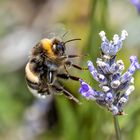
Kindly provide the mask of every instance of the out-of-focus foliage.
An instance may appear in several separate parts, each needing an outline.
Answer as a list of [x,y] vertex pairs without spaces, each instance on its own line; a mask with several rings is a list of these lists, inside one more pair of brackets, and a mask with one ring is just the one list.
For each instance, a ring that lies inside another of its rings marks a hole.
[[[86,61],[90,59],[94,61],[99,55],[100,39],[98,33],[102,30],[104,30],[109,38],[115,33],[119,33],[123,29],[127,30],[129,35],[125,42],[124,47],[117,57],[123,60],[127,69],[129,65],[129,61],[128,59],[130,55],[137,55],[140,59],[140,42],[139,38],[140,34],[140,16],[129,0],[119,0],[115,1],[111,0],[60,0],[0,0],[0,71],[0,139],[9,140],[35,140],[33,139],[44,140],[46,139],[51,140],[89,140],[93,139],[100,140],[113,140],[115,137],[112,114],[105,110],[104,110],[91,101],[85,101],[78,92],[79,83],[71,80],[63,81],[65,86],[69,90],[82,101],[82,105],[78,105],[67,99],[63,96],[56,96],[55,100],[51,98],[42,102],[31,95],[28,90],[24,78],[24,70],[28,57],[30,49],[43,37],[54,36],[54,34],[62,36],[68,29],[69,33],[65,36],[65,40],[72,38],[81,38],[82,42],[73,42],[68,44],[68,50],[69,54],[88,54],[88,56],[76,59],[74,62],[86,68]],[[119,117],[119,122],[121,127],[123,139],[132,140],[139,140],[140,120],[140,85],[140,72],[135,73],[135,86],[136,90],[133,93],[128,104],[125,109],[128,115]],[[98,89],[97,83],[90,78],[90,73],[87,71],[79,71],[73,68],[69,71],[74,75],[81,77],[92,85]]]

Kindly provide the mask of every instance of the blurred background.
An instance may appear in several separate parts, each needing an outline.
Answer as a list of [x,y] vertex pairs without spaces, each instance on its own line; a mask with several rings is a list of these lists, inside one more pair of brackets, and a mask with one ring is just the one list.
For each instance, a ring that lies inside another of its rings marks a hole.
[[[122,59],[126,66],[126,70],[129,66],[129,55],[137,55],[140,59],[140,16],[136,9],[129,0],[97,0],[46,0],[0,0],[0,80],[0,139],[3,140],[79,140],[115,140],[115,134],[112,115],[108,111],[101,108],[92,101],[85,101],[78,92],[79,84],[80,83],[69,80],[63,82],[66,88],[84,104],[78,105],[62,96],[55,96],[55,98],[48,98],[45,100],[36,99],[28,90],[26,85],[24,69],[27,62],[30,50],[42,37],[63,36],[64,33],[68,31],[68,34],[63,39],[80,38],[83,40],[69,43],[67,47],[69,54],[90,54],[86,57],[78,58],[73,62],[86,68],[86,61],[90,59],[95,63],[96,59],[100,54],[99,49],[101,41],[98,34],[101,30],[105,31],[109,39],[112,39],[114,33],[120,34],[123,29],[127,30],[129,35],[126,40],[122,49],[116,58]],[[128,103],[125,110],[128,115],[119,117],[119,121],[122,133],[122,138],[129,140],[139,140],[140,122],[140,72],[135,72],[135,90]],[[91,77],[90,73],[87,71],[79,71],[73,68],[70,71],[71,74],[82,78],[97,89],[97,84]]]

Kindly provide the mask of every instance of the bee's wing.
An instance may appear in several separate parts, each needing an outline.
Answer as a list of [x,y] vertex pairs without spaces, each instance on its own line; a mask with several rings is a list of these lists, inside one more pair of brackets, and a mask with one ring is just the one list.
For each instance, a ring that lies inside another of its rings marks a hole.
[[54,38],[60,38],[58,39],[63,40],[65,36],[66,37],[67,37],[69,32],[71,31],[67,30],[63,24],[57,24],[55,25],[54,25],[48,29],[49,30],[44,31],[43,35],[45,38],[47,34],[47,38],[51,39]]

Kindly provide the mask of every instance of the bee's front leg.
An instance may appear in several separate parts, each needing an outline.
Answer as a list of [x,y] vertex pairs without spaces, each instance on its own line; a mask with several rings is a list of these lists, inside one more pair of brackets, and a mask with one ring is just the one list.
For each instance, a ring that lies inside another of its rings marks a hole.
[[62,61],[66,59],[71,58],[82,57],[79,55],[65,55],[58,58],[61,62]]
[[74,76],[64,73],[60,74],[57,74],[57,77],[60,78],[65,79],[69,79],[77,81],[79,81],[80,78],[75,76]]
[[66,60],[65,65],[69,67],[71,66],[80,70],[88,70],[88,68],[84,68],[79,66],[72,63],[72,61],[67,61]]

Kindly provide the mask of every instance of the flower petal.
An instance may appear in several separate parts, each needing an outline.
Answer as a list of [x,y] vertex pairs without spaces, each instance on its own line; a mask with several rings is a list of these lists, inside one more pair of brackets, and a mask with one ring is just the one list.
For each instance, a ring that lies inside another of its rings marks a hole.
[[130,59],[131,64],[129,68],[128,67],[128,71],[124,73],[121,77],[121,82],[123,83],[127,81],[131,81],[129,80],[133,77],[132,76],[137,69],[140,69],[140,65],[136,56],[131,56]]
[[96,96],[96,91],[93,90],[87,83],[82,80],[80,80],[81,87],[80,87],[79,91],[82,95],[83,96],[88,99],[90,99],[95,100],[97,95]]
[[138,61],[138,58],[135,56],[130,56],[130,60],[131,64],[133,64],[135,68],[136,69],[140,69],[140,65]]
[[88,64],[88,68],[94,79],[100,83],[106,83],[107,81],[106,77],[103,75],[99,73],[98,72],[91,61],[88,61],[87,64]]
[[109,109],[112,113],[114,115],[118,115],[119,111],[119,109],[117,108],[118,107],[112,104],[110,108],[109,106]]
[[108,104],[112,103],[114,100],[113,94],[111,92],[107,92],[106,95],[105,99]]

